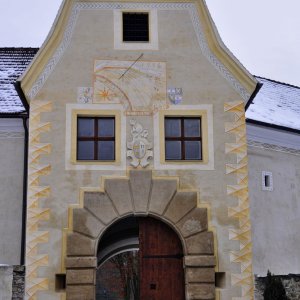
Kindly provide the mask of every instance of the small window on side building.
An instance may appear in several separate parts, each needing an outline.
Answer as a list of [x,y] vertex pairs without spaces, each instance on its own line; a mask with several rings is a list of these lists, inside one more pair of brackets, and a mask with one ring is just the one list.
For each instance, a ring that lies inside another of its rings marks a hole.
[[202,161],[202,145],[201,122],[201,117],[165,117],[165,160],[183,160],[187,161],[191,160]]
[[123,12],[123,42],[149,42],[149,13],[145,12]]
[[262,190],[267,191],[273,191],[273,179],[272,172],[264,171],[262,171]]
[[77,117],[77,160],[84,161],[115,161],[115,117]]

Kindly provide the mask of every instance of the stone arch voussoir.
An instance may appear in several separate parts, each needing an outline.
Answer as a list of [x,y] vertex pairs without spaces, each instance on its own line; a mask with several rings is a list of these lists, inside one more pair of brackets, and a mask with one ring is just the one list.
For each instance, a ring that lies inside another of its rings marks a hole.
[[214,237],[212,232],[208,230],[207,208],[198,207],[197,191],[178,189],[178,180],[173,177],[154,178],[151,171],[145,170],[134,170],[129,172],[129,176],[122,178],[105,178],[103,191],[84,191],[83,196],[83,208],[72,208],[73,216],[73,228],[69,228],[65,261],[66,269],[67,300],[83,300],[95,300],[95,289],[97,258],[97,249],[98,243],[104,231],[113,223],[121,218],[131,215],[151,215],[169,224],[177,233],[183,243],[186,292],[186,299],[215,299],[215,274]]

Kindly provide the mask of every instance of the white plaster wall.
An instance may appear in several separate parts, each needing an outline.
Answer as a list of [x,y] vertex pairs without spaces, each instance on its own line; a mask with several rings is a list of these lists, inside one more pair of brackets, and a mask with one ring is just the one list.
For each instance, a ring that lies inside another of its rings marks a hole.
[[265,143],[276,146],[280,148],[289,148],[299,152],[300,149],[300,136],[298,133],[290,132],[283,130],[279,130],[272,128],[265,127],[258,125],[251,124],[247,124],[247,137],[248,141],[254,141],[260,143]]
[[13,267],[7,266],[1,266],[0,264],[0,299],[3,300],[11,300],[12,298],[12,290],[13,272]]
[[[299,254],[300,244],[300,156],[281,152],[250,147],[248,148],[249,160],[249,185],[253,241],[253,249],[254,273],[258,275],[266,275],[268,269],[273,273],[282,275],[291,273],[300,274],[300,258]],[[270,171],[273,175],[273,191],[262,191],[262,171]]]
[[21,241],[22,221],[23,182],[23,166],[24,144],[24,131],[21,119],[0,119],[0,204],[0,264],[16,265],[20,264]]

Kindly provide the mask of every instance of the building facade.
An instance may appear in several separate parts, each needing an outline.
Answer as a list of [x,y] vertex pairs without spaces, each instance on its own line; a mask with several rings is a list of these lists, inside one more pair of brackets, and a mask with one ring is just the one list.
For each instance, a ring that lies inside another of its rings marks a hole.
[[[114,2],[65,0],[62,5],[48,38],[16,85],[20,97],[29,114],[28,158],[20,169],[27,171],[26,198],[26,247],[24,251],[26,270],[25,299],[96,299],[96,270],[105,259],[121,251],[139,248],[142,253],[141,264],[153,278],[141,275],[143,298],[152,297],[162,300],[164,280],[170,280],[172,286],[183,286],[181,299],[254,299],[254,275],[265,275],[267,268],[278,274],[299,273],[296,250],[299,241],[288,236],[284,239],[273,230],[275,220],[279,229],[294,235],[297,223],[299,191],[297,185],[297,153],[283,153],[265,146],[275,142],[265,140],[267,129],[280,135],[277,130],[264,128],[261,123],[248,124],[249,156],[247,150],[245,106],[252,111],[256,102],[250,105],[260,86],[259,81],[243,68],[223,44],[212,21],[204,1]],[[287,173],[279,170],[284,155],[294,194],[287,197],[284,213],[280,204],[282,190],[289,192],[287,185],[275,186]],[[266,258],[265,253],[270,243],[279,244],[283,241],[292,242],[290,255],[286,255],[281,265],[277,263],[284,251],[279,249]],[[149,272],[148,258],[157,268],[167,262],[163,279]],[[183,277],[174,278],[170,272],[172,262],[179,259]],[[1,258],[8,264],[17,264],[17,256],[4,250]],[[170,256],[175,235],[182,249]],[[290,213],[294,213],[294,224],[286,225],[285,217],[291,219]],[[272,201],[277,203],[268,219],[264,212],[273,207]],[[133,229],[130,236],[122,235],[127,227]],[[248,180],[248,162],[251,167]],[[156,232],[165,238],[160,240]],[[5,195],[3,205],[7,207]],[[152,259],[163,259],[156,263]],[[250,208],[249,189],[252,203]],[[157,243],[157,247],[148,246]]]

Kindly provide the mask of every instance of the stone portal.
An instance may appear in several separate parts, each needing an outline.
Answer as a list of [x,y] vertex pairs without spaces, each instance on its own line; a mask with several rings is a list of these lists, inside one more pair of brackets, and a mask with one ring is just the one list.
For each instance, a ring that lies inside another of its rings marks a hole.
[[207,208],[198,207],[197,191],[178,190],[178,180],[173,177],[156,178],[152,176],[152,171],[136,170],[130,172],[128,177],[120,178],[107,178],[104,182],[104,189],[97,191],[88,191],[84,192],[82,208],[73,208],[73,227],[67,237],[67,246],[65,262],[66,270],[67,299],[72,300],[90,299],[95,300],[95,288],[98,242],[109,227],[120,219],[130,216],[151,216],[169,225],[177,234],[182,243],[183,253],[183,266],[185,270],[185,299],[215,299],[215,274],[214,237],[212,232],[208,230]]

